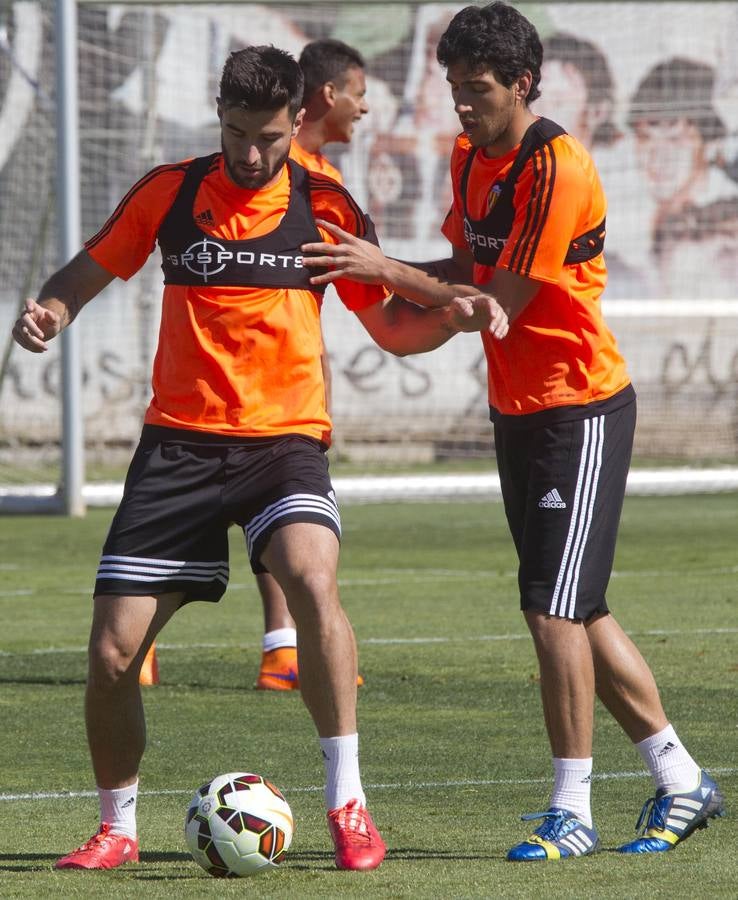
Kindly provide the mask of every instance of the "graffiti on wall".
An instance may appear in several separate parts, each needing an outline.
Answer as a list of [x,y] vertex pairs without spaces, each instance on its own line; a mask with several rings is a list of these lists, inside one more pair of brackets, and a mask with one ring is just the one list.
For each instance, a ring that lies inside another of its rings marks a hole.
[[[229,51],[248,43],[275,43],[296,54],[313,37],[335,36],[359,47],[367,61],[369,113],[357,127],[353,143],[328,148],[356,199],[372,215],[385,251],[402,258],[426,259],[448,254],[439,227],[451,200],[447,161],[458,124],[443,72],[435,61],[435,44],[459,5],[431,4],[392,5],[224,5],[152,6],[78,5],[83,227],[85,237],[99,228],[131,184],[153,165],[209,151],[219,145],[214,105],[220,68]],[[606,256],[610,275],[605,299],[694,301],[733,297],[738,279],[738,60],[734,52],[738,29],[738,7],[732,2],[711,2],[709,17],[692,3],[519,3],[540,29],[545,51],[540,97],[533,110],[560,122],[592,151],[609,198]],[[0,292],[0,323],[6,333],[25,289],[33,291],[56,265],[56,246],[48,209],[53,197],[54,139],[53,3],[14,0],[0,8]],[[398,417],[458,415],[460,409],[485,415],[479,344],[473,339],[455,341],[431,355],[396,361],[374,347],[352,316],[330,297],[325,306],[325,333],[334,368],[334,404],[337,419],[390,411]],[[83,312],[85,401],[90,428],[100,427],[100,410],[112,412],[106,422],[134,435],[147,401],[149,369],[157,339],[159,272],[154,262],[127,285],[117,284]],[[706,326],[675,335],[658,347],[659,365],[644,362],[642,372],[672,392],[695,380],[725,392],[735,379],[735,356],[717,349]],[[7,351],[0,391],[0,425],[7,430],[25,428],[15,401],[34,402],[38,421],[57,429],[59,364],[56,352],[43,361]],[[637,335],[629,332],[623,346],[637,382],[641,367]]]

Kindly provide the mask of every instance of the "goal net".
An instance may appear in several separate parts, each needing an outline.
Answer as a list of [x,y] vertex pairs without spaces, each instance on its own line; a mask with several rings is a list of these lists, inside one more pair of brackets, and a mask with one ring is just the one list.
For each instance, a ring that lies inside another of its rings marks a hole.
[[[734,463],[738,446],[738,81],[738,8],[735,3],[587,2],[516,4],[537,26],[546,46],[541,91],[533,111],[554,118],[591,148],[609,198],[606,252],[610,276],[603,302],[640,396],[635,458],[692,467]],[[373,217],[385,252],[404,259],[431,259],[449,253],[439,228],[449,203],[448,156],[458,125],[444,75],[434,58],[437,39],[461,4],[419,3],[79,3],[77,8],[83,237],[95,234],[130,186],[151,167],[218,149],[219,133],[214,103],[222,64],[230,51],[250,43],[272,43],[297,54],[308,40],[333,36],[357,47],[366,59],[370,113],[356,126],[353,143],[326,148],[357,200]],[[0,12],[0,492],[31,490],[32,483],[58,484],[61,417],[59,342],[43,355],[24,354],[9,338],[20,303],[56,268],[54,5],[50,0],[8,0]],[[334,458],[366,469],[472,458],[492,460],[482,346],[476,336],[461,336],[433,353],[399,360],[379,350],[334,296],[324,304],[324,329],[333,372]],[[157,340],[161,273],[155,257],[129,283],[114,282],[77,320],[82,350],[84,420],[88,481],[119,479],[138,435],[149,395],[149,374]]]

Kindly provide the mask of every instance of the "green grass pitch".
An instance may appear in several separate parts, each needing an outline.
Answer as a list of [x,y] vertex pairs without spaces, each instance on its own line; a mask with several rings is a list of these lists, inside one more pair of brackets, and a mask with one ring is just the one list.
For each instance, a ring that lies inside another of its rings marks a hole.
[[[195,898],[243,896],[262,898],[591,898],[735,898],[738,894],[738,828],[734,814],[738,786],[738,497],[627,498],[608,603],[654,669],[670,719],[696,759],[716,775],[726,796],[729,814],[663,857],[621,858],[613,849],[633,835],[636,818],[652,787],[639,756],[601,706],[596,711],[593,811],[604,849],[593,857],[556,863],[509,864],[504,852],[530,830],[518,815],[547,807],[552,769],[540,708],[535,657],[517,605],[514,556],[500,504],[398,504],[343,508],[344,534],[340,575],[342,596],[357,633],[364,685],[359,700],[362,770],[370,808],[389,846],[388,858],[375,873],[341,873],[334,869],[322,802],[323,771],[313,728],[298,696],[266,694],[252,690],[259,658],[262,613],[240,533],[232,530],[230,588],[220,605],[191,604],[179,613],[159,637],[160,686],[145,689],[149,741],[141,773],[139,819],[142,862],[105,873],[54,872],[52,863],[95,831],[98,816],[81,715],[91,586],[111,510],[94,510],[83,520],[35,517],[0,518],[0,723],[0,898]],[[217,774],[238,769],[263,773],[283,789],[297,819],[294,841],[282,868],[242,881],[212,880],[191,861],[183,840],[183,817],[195,787]]]

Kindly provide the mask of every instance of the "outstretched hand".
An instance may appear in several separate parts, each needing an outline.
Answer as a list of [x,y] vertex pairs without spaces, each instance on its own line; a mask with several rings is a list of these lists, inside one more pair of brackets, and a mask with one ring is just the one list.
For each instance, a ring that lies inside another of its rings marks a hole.
[[24,310],[14,324],[12,331],[13,338],[20,346],[32,352],[39,353],[45,352],[48,348],[47,341],[59,334],[61,330],[61,320],[58,314],[50,309],[40,305],[33,299],[29,298],[25,302]]
[[379,284],[384,282],[383,273],[387,260],[378,246],[349,233],[332,223],[318,219],[316,224],[336,237],[340,243],[320,242],[304,244],[301,248],[303,253],[316,255],[303,257],[303,265],[308,268],[324,268],[330,270],[314,275],[310,280],[313,285],[326,284],[342,278],[369,284]]
[[486,294],[479,294],[466,297],[455,297],[448,306],[448,319],[451,326],[455,331],[472,332],[489,332],[495,339],[502,339],[507,335],[509,328],[508,317],[505,311],[494,298]]

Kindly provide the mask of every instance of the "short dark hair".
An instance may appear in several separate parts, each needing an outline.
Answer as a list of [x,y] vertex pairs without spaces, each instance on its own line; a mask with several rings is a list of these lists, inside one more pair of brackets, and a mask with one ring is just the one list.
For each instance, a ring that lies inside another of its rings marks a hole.
[[300,67],[292,55],[271,45],[247,47],[231,53],[224,66],[220,83],[220,103],[225,107],[238,107],[248,110],[278,110],[287,106],[293,119],[302,105],[304,78]]
[[437,52],[438,62],[446,68],[457,63],[464,63],[471,71],[490,70],[502,85],[509,88],[526,70],[532,74],[532,84],[525,102],[530,103],[540,96],[539,86],[543,53],[541,42],[535,27],[514,8],[503,2],[494,2],[484,7],[468,6],[454,16],[439,42]]
[[305,79],[304,102],[308,103],[316,92],[327,82],[335,82],[339,88],[343,87],[347,70],[354,68],[364,69],[365,65],[364,59],[359,51],[339,40],[333,39],[322,39],[313,41],[305,45],[298,60]]

